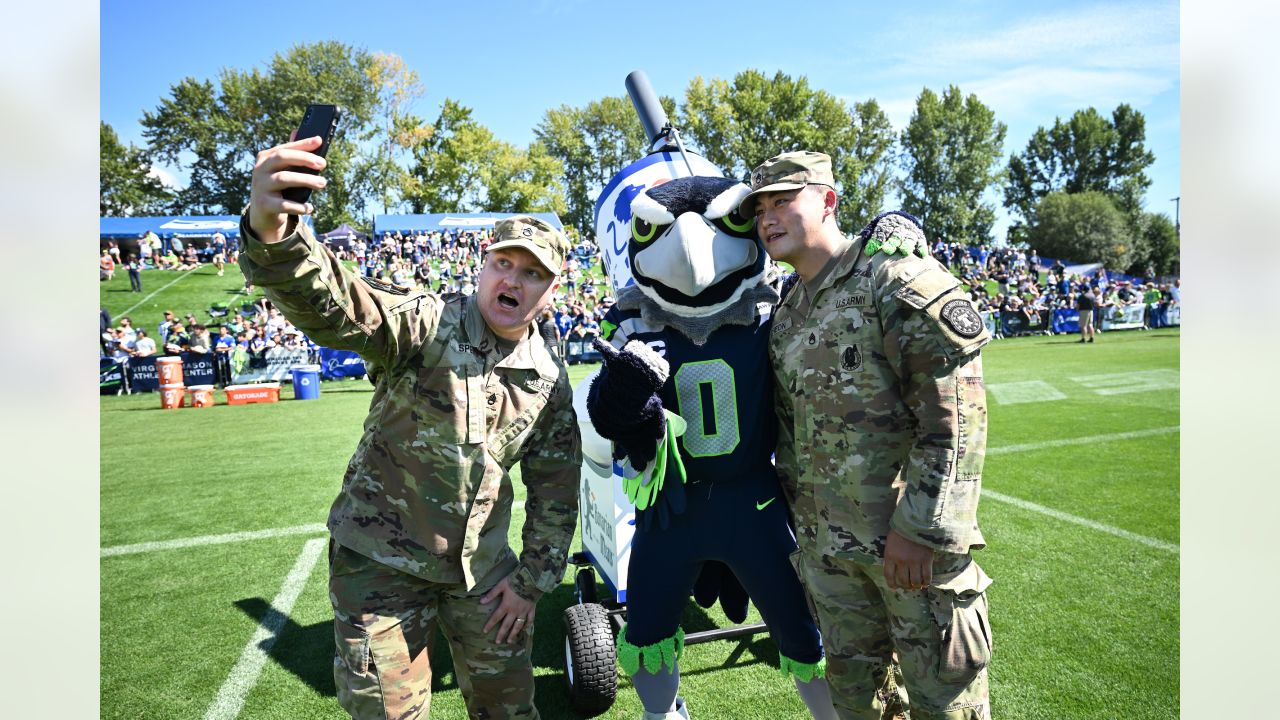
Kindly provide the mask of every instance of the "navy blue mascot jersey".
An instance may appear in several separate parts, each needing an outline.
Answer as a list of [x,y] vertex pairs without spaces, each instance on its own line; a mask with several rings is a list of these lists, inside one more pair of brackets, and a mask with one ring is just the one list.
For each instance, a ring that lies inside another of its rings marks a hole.
[[751,325],[724,325],[714,331],[700,347],[672,329],[646,322],[638,310],[624,311],[615,306],[609,309],[602,324],[603,338],[619,349],[631,340],[639,340],[664,357],[670,368],[669,378],[659,393],[664,408],[680,415],[687,423],[686,433],[677,440],[689,483],[744,478],[747,473],[775,473],[771,460],[777,433],[776,419],[773,409],[773,375],[769,366],[768,343],[772,306],[762,303]]

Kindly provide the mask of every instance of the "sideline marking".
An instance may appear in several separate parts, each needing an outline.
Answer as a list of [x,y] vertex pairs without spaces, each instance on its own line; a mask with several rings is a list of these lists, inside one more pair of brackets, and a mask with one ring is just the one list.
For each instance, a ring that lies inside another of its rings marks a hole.
[[1134,533],[1050,508],[984,488],[982,492],[982,497],[987,497],[1031,511],[1113,535],[1155,548],[1176,554],[1180,551],[1178,545]]
[[[1107,525],[984,488],[982,492],[982,496],[1065,521],[1130,540],[1155,548],[1176,554],[1180,552],[1179,545],[1159,540]],[[1033,451],[1045,448],[1097,443],[1115,440],[1138,438],[1180,432],[1180,426],[1171,426],[1144,430],[1055,440],[1033,443],[1005,446],[988,449],[988,455]]]
[[1011,453],[1033,451],[1047,448],[1106,442],[1115,440],[1132,439],[1180,432],[1180,425],[1134,431],[1072,438],[1058,439],[1032,443],[1002,446],[987,449],[986,454],[990,456]]
[[[191,269],[193,270],[181,271],[178,277],[168,283],[145,297],[129,308],[119,313],[119,316],[124,316],[136,309],[159,293],[188,276],[188,274],[196,272],[197,269]],[[135,327],[142,327],[142,325],[138,325]]]
[[[100,549],[100,557],[107,557],[190,547],[220,544],[250,540],[265,539],[294,535],[328,533],[327,525],[321,523],[307,525],[195,537],[108,547]],[[513,509],[524,509],[525,501],[514,501]]]
[[987,385],[987,391],[994,397],[998,404],[1005,405],[1062,400],[1068,397],[1048,383],[1043,381],[1031,381],[1000,383],[994,383]]
[[270,608],[244,649],[238,661],[222,685],[214,701],[205,714],[206,720],[231,720],[239,715],[249,691],[253,688],[273,646],[308,578],[328,543],[328,538],[318,538],[307,541],[276,597],[272,600]]
[[1171,369],[1155,369],[1150,370],[1071,377],[1070,380],[1092,390],[1095,394],[1103,396],[1179,388],[1180,380],[1179,372]]
[[245,531],[226,534],[185,538],[166,541],[149,542],[103,548],[100,553],[100,557],[106,557],[189,547],[220,544],[249,540],[272,538],[301,534],[327,533],[327,526],[322,523],[307,525],[270,529],[255,531]]

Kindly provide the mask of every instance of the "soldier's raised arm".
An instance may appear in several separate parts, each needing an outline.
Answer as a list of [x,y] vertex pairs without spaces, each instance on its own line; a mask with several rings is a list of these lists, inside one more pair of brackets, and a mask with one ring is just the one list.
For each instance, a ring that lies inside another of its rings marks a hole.
[[437,296],[427,293],[413,293],[385,282],[360,277],[342,265],[330,251],[315,239],[314,232],[297,218],[314,210],[310,203],[301,204],[287,199],[281,194],[289,187],[323,188],[327,183],[323,175],[297,171],[300,166],[323,172],[327,162],[314,153],[322,141],[317,136],[280,145],[259,153],[251,177],[250,203],[241,219],[242,248],[239,265],[247,280],[260,287],[290,321],[319,344],[361,353],[373,373],[400,363],[433,338],[442,304]]

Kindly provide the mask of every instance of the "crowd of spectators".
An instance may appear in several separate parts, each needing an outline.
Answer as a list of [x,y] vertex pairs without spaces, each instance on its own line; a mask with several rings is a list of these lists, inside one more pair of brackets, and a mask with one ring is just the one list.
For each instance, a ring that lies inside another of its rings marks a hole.
[[[316,345],[279,313],[266,298],[260,298],[244,309],[202,320],[190,312],[182,320],[168,310],[152,336],[133,326],[131,317],[120,318],[119,326],[112,325],[104,309],[101,333],[101,356],[120,360],[151,355],[175,355],[186,352],[217,354],[221,365],[240,350],[253,359],[274,348],[318,350]],[[492,241],[491,229],[456,232],[388,233],[368,243],[358,238],[346,245],[332,248],[338,259],[353,261],[359,274],[413,290],[427,290],[440,294],[474,294],[484,248]],[[551,305],[544,308],[540,331],[563,356],[576,357],[569,347],[573,342],[589,348],[591,339],[599,334],[599,323],[614,300],[601,291],[607,284],[598,250],[592,242],[580,241],[569,256],[562,284]],[[126,258],[126,262],[137,268],[186,269],[184,262],[165,259],[180,253],[197,266],[200,260],[191,244],[183,245],[180,238],[158,238],[150,233],[138,245],[151,251],[144,256]],[[222,262],[230,245],[219,233],[209,245],[215,249],[212,258],[222,275]],[[121,250],[111,241],[102,256],[103,272],[113,271]]]
[[230,383],[233,356],[243,354],[244,361],[251,364],[255,358],[260,359],[272,348],[318,352],[318,346],[288,320],[265,298],[260,298],[246,310],[201,322],[193,312],[180,319],[172,310],[165,310],[153,336],[140,327],[134,327],[131,316],[122,317],[115,326],[104,309],[101,313],[101,356],[121,362],[133,357],[172,356],[191,353],[214,356],[218,382]]
[[[484,251],[492,240],[492,230],[482,229],[459,231],[432,231],[408,233],[386,233],[367,242],[359,238],[352,240],[344,247],[333,247],[338,259],[353,261],[362,275],[414,290],[422,289],[441,294],[459,293],[465,295],[474,293]],[[548,307],[544,308],[539,331],[566,357],[577,358],[577,352],[570,352],[570,344],[584,343],[588,348],[591,339],[599,335],[599,323],[614,300],[607,295],[608,283],[597,246],[589,241],[579,239],[573,229],[565,229],[575,246],[568,257],[561,286]]]
[[[1081,296],[1089,294],[1094,309],[1096,326],[1100,328],[1102,319],[1127,306],[1144,304],[1143,324],[1148,328],[1167,327],[1169,309],[1180,302],[1180,279],[1165,280],[1158,277],[1149,265],[1142,280],[1114,280],[1101,268],[1085,274],[1069,273],[1060,259],[1047,266],[1034,250],[1011,246],[990,249],[987,245],[970,246],[939,241],[932,248],[933,256],[947,266],[969,287],[971,297],[981,312],[1016,313],[1024,315],[1029,333],[1053,334],[1050,319],[1054,310],[1063,309],[1076,310],[1081,306]],[[995,286],[994,294],[989,288],[989,283]]]
[[[1108,313],[1128,305],[1143,304],[1145,327],[1166,327],[1169,309],[1180,302],[1180,281],[1162,282],[1149,267],[1145,281],[1111,280],[1104,269],[1086,274],[1068,274],[1061,260],[1046,266],[1034,250],[1017,247],[970,246],[939,240],[931,252],[970,288],[970,295],[981,312],[1023,314],[1026,332],[1053,334],[1050,317],[1055,309],[1076,309],[1083,303],[1093,305],[1097,327]],[[385,233],[368,241],[358,238],[332,248],[338,259],[352,261],[360,274],[412,290],[427,290],[440,294],[474,294],[484,250],[492,240],[491,229]],[[153,339],[123,317],[119,327],[102,327],[102,355],[115,358],[189,352],[231,355],[240,349],[254,357],[273,347],[315,349],[315,345],[293,326],[263,297],[251,309],[202,323],[190,312],[182,323],[168,310]],[[600,333],[600,323],[612,303],[599,249],[570,229],[566,230],[574,245],[559,290],[539,320],[539,330],[553,347],[570,360],[590,358],[590,341]],[[134,291],[141,292],[139,269],[191,269],[202,262],[196,247],[176,237],[160,238],[149,232],[139,240],[139,255],[124,258]],[[226,260],[234,261],[235,243],[217,233],[203,250],[222,276]],[[120,248],[112,240],[102,251],[99,272],[108,281],[122,262]]]
[[236,242],[217,232],[206,241],[200,243],[175,236],[161,238],[150,230],[136,240],[136,250],[125,253],[116,241],[108,240],[100,255],[100,280],[109,282],[114,276],[114,271],[123,265],[128,267],[134,291],[141,292],[140,276],[135,275],[137,271],[159,269],[164,270],[185,271],[197,268],[204,262],[210,262],[216,267],[218,276],[224,275],[226,262],[235,262]]

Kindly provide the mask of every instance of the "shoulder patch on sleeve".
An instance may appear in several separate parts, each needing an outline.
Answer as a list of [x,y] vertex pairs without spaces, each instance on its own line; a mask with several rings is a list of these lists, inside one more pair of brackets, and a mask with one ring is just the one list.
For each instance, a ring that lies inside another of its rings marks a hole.
[[966,338],[976,338],[984,329],[983,321],[969,300],[962,298],[957,298],[948,301],[943,304],[940,314],[941,319],[957,334]]
[[922,309],[944,294],[959,286],[959,280],[949,272],[938,267],[931,267],[925,269],[905,282],[902,287],[895,292],[895,297],[905,304],[917,309]]

